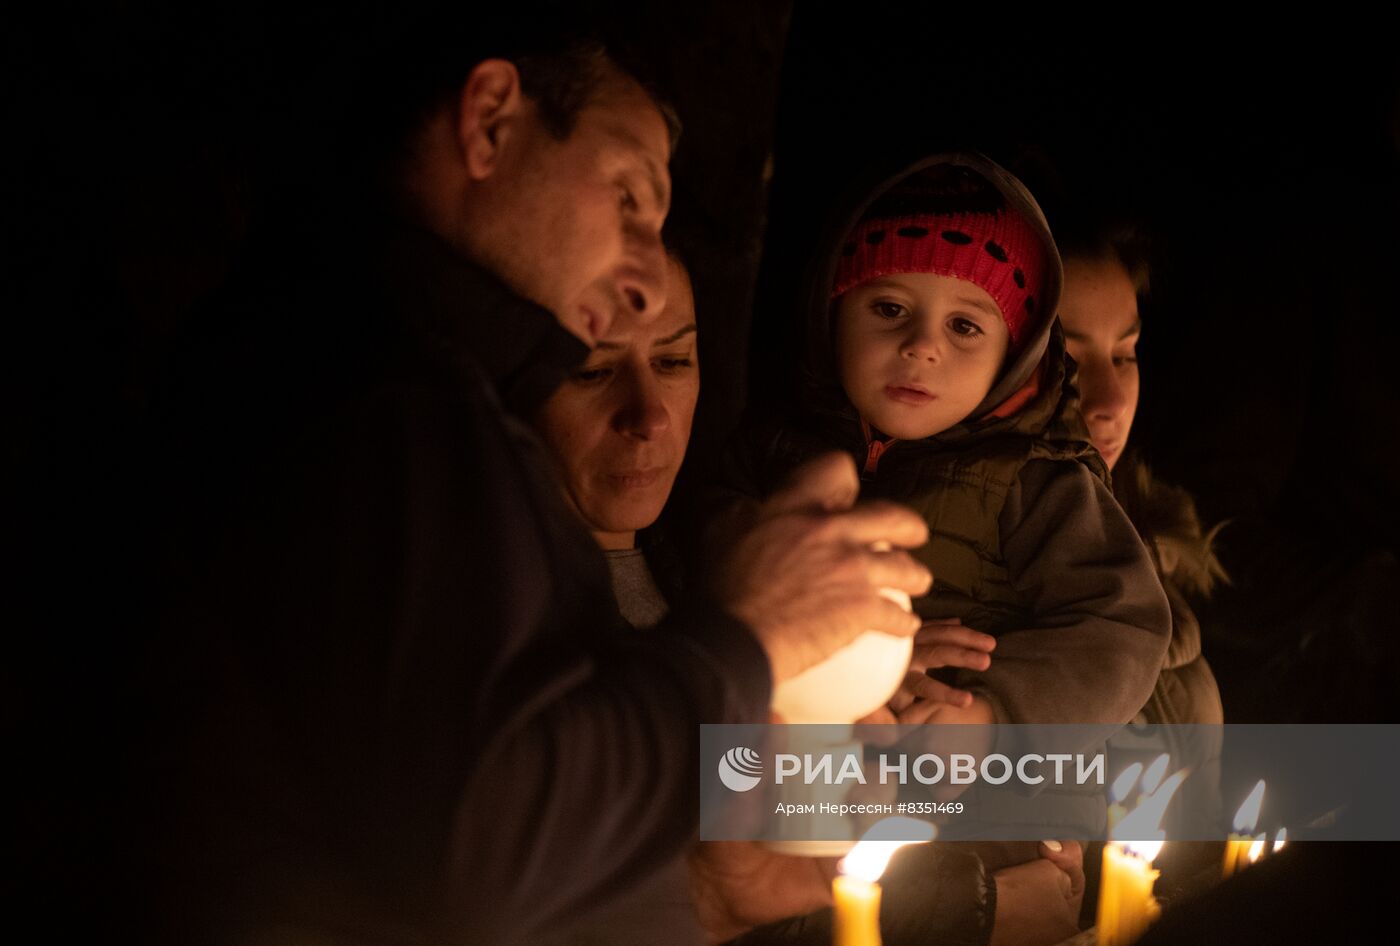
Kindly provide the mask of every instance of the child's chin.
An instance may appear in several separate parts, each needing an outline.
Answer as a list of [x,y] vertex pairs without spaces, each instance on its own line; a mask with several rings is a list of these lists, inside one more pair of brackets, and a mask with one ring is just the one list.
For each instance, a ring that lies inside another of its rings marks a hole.
[[916,440],[932,436],[945,430],[946,426],[930,421],[921,422],[917,419],[904,416],[899,412],[879,412],[869,420],[879,431],[887,436],[903,440]]

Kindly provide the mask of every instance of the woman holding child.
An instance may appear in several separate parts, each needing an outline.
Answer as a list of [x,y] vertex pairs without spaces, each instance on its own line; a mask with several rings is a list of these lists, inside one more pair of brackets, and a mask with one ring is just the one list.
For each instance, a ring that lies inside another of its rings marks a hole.
[[917,509],[930,525],[931,541],[916,553],[934,574],[934,590],[914,605],[926,621],[957,621],[995,639],[993,657],[964,629],[945,623],[926,629],[921,644],[970,650],[950,686],[927,678],[917,661],[906,693],[894,703],[900,722],[1127,723],[1148,700],[1170,636],[1170,611],[1148,553],[1107,487],[1107,471],[1081,419],[1055,314],[1062,282],[1060,257],[1038,206],[1020,181],[980,155],[949,155],[926,159],[872,191],[847,220],[823,265],[814,268],[801,303],[804,363],[793,402],[746,426],[730,467],[728,488],[752,501],[765,495],[805,458],[834,449],[850,452],[863,472],[862,496],[895,500]]

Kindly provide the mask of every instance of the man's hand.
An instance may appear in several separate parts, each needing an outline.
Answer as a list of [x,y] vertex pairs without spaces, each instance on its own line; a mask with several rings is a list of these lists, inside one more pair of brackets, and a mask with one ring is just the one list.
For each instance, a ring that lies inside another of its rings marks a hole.
[[930,701],[965,708],[972,706],[973,696],[971,692],[950,686],[927,675],[926,670],[947,667],[959,667],[984,671],[990,664],[990,653],[996,646],[996,638],[963,626],[958,618],[927,621],[916,635],[909,671],[899,691],[891,698],[889,706],[894,714],[899,714],[918,701]]
[[[973,670],[986,670],[991,664],[991,651],[997,647],[997,638],[962,626],[962,622],[954,617],[926,621],[914,637],[914,653],[909,662],[909,672],[889,703],[890,710],[897,716],[919,701],[929,701],[965,708],[972,706],[973,694],[929,677],[927,670],[956,666]],[[910,722],[925,722],[925,719],[910,719]]]
[[1063,941],[1079,933],[1078,920],[1085,884],[1082,849],[1076,841],[1041,842],[1041,859],[1000,870],[993,875],[997,886],[997,904],[990,946],[1045,946]]
[[[882,594],[880,589],[895,589],[916,597],[927,592],[933,580],[927,569],[902,550],[924,544],[928,538],[927,526],[912,510],[890,503],[874,502],[853,506],[860,487],[853,462],[846,454],[828,454],[798,469],[790,485],[762,505],[754,527],[739,539],[718,572],[715,590],[721,603],[750,626],[768,654],[775,681],[786,680],[822,660],[868,629],[908,637],[920,628],[919,620]],[[874,551],[877,545],[891,550]]]
[[995,713],[990,702],[980,695],[969,694],[970,698],[964,705],[935,700],[917,700],[896,715],[897,722],[902,725],[914,725],[930,723],[990,726],[996,722]]
[[[947,666],[983,670],[990,666],[991,652],[996,647],[996,638],[963,626],[958,618],[929,620],[917,633],[910,668],[900,689],[891,699],[889,705],[899,725],[936,724],[990,725],[995,722],[995,712],[986,698],[968,691],[953,687],[929,677],[925,671]],[[980,757],[989,747],[974,753]],[[951,799],[961,791],[947,795]],[[947,794],[946,786],[941,794]]]
[[831,886],[838,859],[800,857],[777,854],[754,842],[700,842],[689,857],[691,893],[698,917],[711,942],[723,942],[758,926],[784,918],[806,914],[832,904]]

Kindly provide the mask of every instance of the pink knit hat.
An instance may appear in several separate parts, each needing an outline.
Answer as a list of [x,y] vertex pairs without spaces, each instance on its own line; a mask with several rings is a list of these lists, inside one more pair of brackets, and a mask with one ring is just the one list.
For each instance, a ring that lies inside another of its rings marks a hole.
[[851,232],[838,262],[832,299],[874,278],[903,273],[929,273],[967,280],[984,289],[999,306],[1014,347],[1036,323],[1046,259],[1042,240],[1020,214],[1005,209],[993,213],[959,212],[944,214],[919,213],[862,220]]

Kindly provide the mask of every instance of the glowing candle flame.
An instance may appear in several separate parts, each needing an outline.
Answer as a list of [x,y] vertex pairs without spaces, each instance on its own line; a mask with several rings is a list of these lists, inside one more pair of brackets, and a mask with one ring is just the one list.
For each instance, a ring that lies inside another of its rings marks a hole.
[[1280,827],[1277,833],[1271,849],[1271,854],[1280,850],[1287,844],[1287,834],[1286,827]]
[[1253,835],[1261,809],[1265,786],[1264,780],[1260,780],[1240,807],[1234,817],[1233,827],[1236,834]]
[[1176,791],[1184,780],[1187,774],[1184,770],[1175,773],[1160,784],[1154,791],[1143,798],[1134,810],[1124,817],[1111,832],[1113,840],[1119,842],[1123,848],[1150,863],[1160,852],[1166,837],[1160,825],[1165,809]]
[[1143,792],[1150,794],[1158,787],[1165,773],[1169,763],[1169,755],[1164,753],[1158,756],[1147,770],[1142,779],[1142,788]]
[[1114,804],[1120,804],[1132,790],[1138,779],[1143,769],[1142,763],[1138,762],[1131,765],[1127,768],[1115,779],[1110,789],[1110,802]]
[[1265,845],[1265,834],[1261,832],[1254,840],[1250,846],[1248,854],[1248,861],[1252,863],[1256,862],[1263,853]]
[[[846,856],[837,864],[840,873],[874,883],[880,879],[889,861],[898,849],[906,845],[931,841],[936,835],[936,827],[930,823],[907,817],[892,817],[883,819],[872,826]],[[887,838],[901,835],[903,839],[891,840]]]

